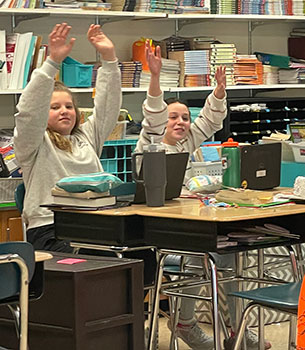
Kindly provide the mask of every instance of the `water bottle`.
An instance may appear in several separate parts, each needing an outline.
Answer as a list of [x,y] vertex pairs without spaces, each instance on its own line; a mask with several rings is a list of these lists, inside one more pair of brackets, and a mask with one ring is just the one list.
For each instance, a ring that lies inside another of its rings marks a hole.
[[240,152],[239,143],[232,140],[232,138],[229,138],[228,141],[222,144],[222,156],[223,176],[222,181],[224,186],[239,188],[241,184],[240,175]]
[[166,158],[165,149],[163,145],[159,143],[154,143],[153,139],[152,137],[151,143],[143,147],[143,153],[134,153],[132,157],[133,157],[133,164],[136,164],[136,157],[142,155],[143,179],[144,180],[140,180],[137,175],[133,174],[133,177],[136,182],[140,182],[144,183],[146,202],[147,206],[153,207],[164,206],[165,200],[165,193],[167,181],[166,178]]

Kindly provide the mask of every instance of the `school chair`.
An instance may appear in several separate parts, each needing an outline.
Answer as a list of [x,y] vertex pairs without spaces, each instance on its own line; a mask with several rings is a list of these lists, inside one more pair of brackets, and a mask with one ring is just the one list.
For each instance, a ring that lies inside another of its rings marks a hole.
[[33,246],[27,242],[5,242],[0,244],[0,305],[7,305],[11,311],[13,315],[16,327],[17,335],[19,339],[19,350],[27,350],[28,344],[28,312],[29,290],[29,283],[34,275],[35,265],[35,259]]
[[302,281],[286,283],[262,288],[257,288],[252,290],[235,292],[229,294],[235,297],[245,299],[250,301],[242,312],[241,318],[236,335],[235,342],[232,347],[233,350],[237,350],[241,348],[243,336],[246,328],[247,319],[253,308],[257,307],[273,309],[273,310],[291,315],[289,337],[288,350],[295,349],[295,342],[296,336],[295,332],[296,328],[295,316],[297,315],[299,297]]

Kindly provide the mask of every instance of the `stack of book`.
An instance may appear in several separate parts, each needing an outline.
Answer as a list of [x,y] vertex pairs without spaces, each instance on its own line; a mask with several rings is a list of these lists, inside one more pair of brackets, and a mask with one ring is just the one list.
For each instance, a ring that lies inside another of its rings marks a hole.
[[177,58],[170,57],[170,52],[183,51],[192,49],[192,43],[193,39],[191,38],[187,38],[179,36],[172,36],[159,41],[154,41],[155,46],[159,45],[161,49],[161,56],[165,58],[175,59]]
[[81,192],[68,192],[58,187],[54,187],[51,192],[52,196],[53,205],[61,206],[65,207],[86,208],[96,208],[115,205],[116,203],[116,197],[111,195],[109,191],[100,193],[91,191]]
[[[180,71],[180,66],[179,61],[171,59],[168,59],[162,58],[162,66],[160,76],[160,85],[166,87],[178,87],[179,85]],[[142,87],[146,87],[149,85],[150,79],[150,72],[144,71],[143,70],[141,74],[140,85]]]
[[149,12],[154,12],[171,13],[175,13],[177,9],[177,0],[165,0],[167,1],[161,0],[150,0],[150,7]]
[[236,64],[234,64],[234,76],[236,85],[243,84],[259,84],[259,85],[263,84],[263,66],[261,62],[257,59],[255,55],[236,55]]
[[215,87],[216,83],[215,75],[216,71],[219,66],[226,66],[226,79],[227,85],[235,85],[234,74],[234,65],[236,62],[236,49],[235,44],[227,43],[223,43],[219,44],[211,44],[211,54],[210,58],[211,72],[211,85]]
[[185,71],[184,70],[185,77],[184,82],[184,86],[188,87],[195,86],[208,86],[209,84],[210,69],[209,58],[209,50],[194,50],[190,51],[184,51]]
[[142,70],[142,63],[139,61],[124,61],[119,63],[119,65],[121,72],[121,83],[122,87],[139,87],[140,85],[140,78]]

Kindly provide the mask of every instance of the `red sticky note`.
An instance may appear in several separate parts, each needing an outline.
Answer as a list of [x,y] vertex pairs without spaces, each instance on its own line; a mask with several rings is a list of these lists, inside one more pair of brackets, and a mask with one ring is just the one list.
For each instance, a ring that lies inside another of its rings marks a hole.
[[57,261],[57,263],[62,264],[66,264],[70,265],[83,262],[88,261],[84,259],[71,258],[67,258],[65,259],[64,259]]

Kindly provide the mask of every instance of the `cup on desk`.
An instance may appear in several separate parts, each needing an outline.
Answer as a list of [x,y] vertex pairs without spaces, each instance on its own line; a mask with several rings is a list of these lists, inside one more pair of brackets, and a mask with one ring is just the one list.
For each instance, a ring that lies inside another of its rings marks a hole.
[[[155,207],[164,206],[165,200],[165,191],[167,182],[166,177],[166,156],[164,148],[161,144],[151,144],[143,148],[143,153],[135,153],[132,155],[133,171],[133,178],[136,182],[144,184],[146,201],[147,206],[151,207]],[[140,179],[135,168],[136,168],[137,161],[136,157],[142,156],[142,165],[140,175],[141,177],[141,171],[143,174],[143,179]]]

